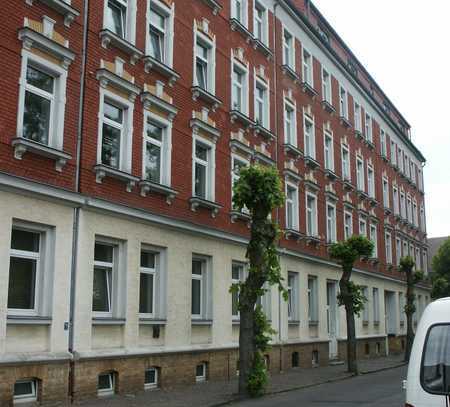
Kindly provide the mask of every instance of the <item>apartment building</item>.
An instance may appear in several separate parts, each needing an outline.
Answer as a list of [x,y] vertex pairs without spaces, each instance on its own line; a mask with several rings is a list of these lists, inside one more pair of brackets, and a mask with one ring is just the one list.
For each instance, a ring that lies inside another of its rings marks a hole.
[[[228,290],[232,283],[245,278],[249,215],[232,207],[232,188],[241,168],[252,163],[277,166],[285,184],[286,206],[273,214],[285,231],[279,243],[280,260],[290,298],[286,303],[274,287],[260,300],[276,332],[267,361],[270,371],[327,364],[331,359],[345,358],[345,316],[336,299],[341,269],[328,256],[327,245],[355,234],[365,235],[375,243],[373,255],[355,265],[354,280],[363,287],[368,302],[356,325],[361,358],[399,350],[406,332],[404,308],[406,286],[397,266],[401,257],[410,254],[426,272],[427,254],[423,175],[424,157],[412,142],[409,124],[313,4],[306,0],[20,0],[4,4],[0,42],[2,107],[0,142],[0,253],[4,263],[0,270],[0,405],[30,401],[63,402],[231,377],[236,375],[239,317],[235,297]],[[424,286],[418,290],[419,312],[429,300],[429,290]]]

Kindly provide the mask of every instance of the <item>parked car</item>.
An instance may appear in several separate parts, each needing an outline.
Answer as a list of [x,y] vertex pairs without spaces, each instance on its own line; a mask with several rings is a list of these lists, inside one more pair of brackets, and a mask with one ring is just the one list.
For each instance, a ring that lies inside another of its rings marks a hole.
[[409,363],[406,385],[406,407],[450,407],[450,297],[435,301],[427,306],[418,325]]

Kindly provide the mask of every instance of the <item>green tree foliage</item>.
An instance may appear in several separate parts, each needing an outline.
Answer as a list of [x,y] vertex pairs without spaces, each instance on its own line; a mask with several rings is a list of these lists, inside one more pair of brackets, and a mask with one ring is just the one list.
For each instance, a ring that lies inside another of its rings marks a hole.
[[268,349],[271,336],[275,333],[271,328],[264,314],[260,305],[256,305],[259,298],[266,293],[265,284],[278,285],[286,299],[288,295],[282,284],[281,270],[276,245],[279,234],[279,227],[271,218],[272,211],[284,204],[284,195],[281,180],[277,170],[273,167],[265,167],[254,165],[241,170],[239,179],[235,184],[233,190],[233,203],[238,210],[246,209],[250,212],[251,220],[251,235],[246,254],[249,261],[249,271],[246,281],[233,286],[231,290],[238,293],[238,306],[240,313],[239,362],[239,391],[240,395],[261,396],[264,392],[268,381],[266,364],[264,358],[265,353]]
[[359,259],[363,257],[371,257],[374,247],[373,243],[365,237],[355,235],[343,241],[331,245],[329,251],[331,258],[337,261],[342,267],[343,273],[339,283],[340,289],[340,293],[338,297],[339,305],[344,305],[346,311],[347,333],[347,353],[348,371],[354,374],[358,374],[358,368],[356,355],[357,341],[356,343],[355,315],[359,315],[364,307],[364,304],[367,300],[362,293],[362,288],[354,283],[351,279],[354,263]]
[[432,297],[436,299],[444,297],[450,297],[450,237],[439,247],[437,254],[433,257],[432,262],[432,266],[433,272],[431,277],[432,285]]

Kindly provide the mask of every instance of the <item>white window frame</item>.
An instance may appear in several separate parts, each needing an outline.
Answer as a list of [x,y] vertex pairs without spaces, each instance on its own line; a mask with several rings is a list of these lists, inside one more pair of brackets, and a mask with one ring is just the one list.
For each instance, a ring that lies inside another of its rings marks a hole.
[[393,188],[393,201],[394,213],[395,215],[399,215],[400,213],[399,194],[398,188],[397,185],[394,184],[392,188]]
[[357,190],[361,191],[365,191],[365,177],[364,164],[364,160],[362,157],[358,156],[356,158],[356,170],[357,186]]
[[[233,188],[236,182],[239,180],[240,176],[235,170],[235,161],[241,162],[240,163],[244,166],[249,166],[251,162],[247,159],[239,155],[233,154],[231,156],[231,204],[233,208],[233,194],[234,196]],[[249,209],[243,207],[242,212],[246,213]]]
[[288,271],[287,284],[288,298],[287,309],[288,317],[288,321],[299,321],[299,272]]
[[117,292],[117,288],[115,283],[118,266],[118,245],[110,242],[96,239],[95,244],[96,246],[98,244],[111,247],[113,254],[113,258],[112,262],[107,262],[99,261],[95,260],[95,256],[94,254],[93,271],[97,267],[110,269],[110,276],[106,278],[107,283],[108,305],[109,311],[94,311],[92,306],[92,313],[93,317],[104,318],[113,318],[113,310],[115,307],[115,299]]
[[313,56],[311,52],[305,47],[303,47],[302,50],[302,75],[303,81],[312,87],[314,87],[314,83],[313,62]]
[[[268,10],[262,2],[258,0],[254,0],[253,17],[254,15],[253,22],[253,34],[255,38],[267,46],[268,44]],[[257,32],[258,22],[262,23],[261,24],[261,36],[260,38]],[[257,9],[259,9],[264,13],[260,21],[258,17]]]
[[318,277],[316,276],[308,275],[307,283],[308,303],[308,322],[319,322],[319,313],[318,306],[319,308],[318,289]]
[[[285,143],[297,147],[298,143],[297,142],[297,117],[296,119],[297,114],[296,103],[293,103],[285,97],[284,100],[284,125]],[[288,122],[289,123],[290,133],[288,130]],[[288,116],[291,115],[291,118]]]
[[[270,101],[269,94],[270,96],[269,84],[257,77],[255,70],[254,78],[255,76],[254,83],[254,113],[255,121],[258,120],[256,112],[258,103],[262,103],[262,112],[263,116],[259,123],[262,126],[267,129],[270,129]],[[263,90],[263,99],[259,98],[258,93],[258,88]]]
[[[231,18],[233,18],[240,22],[244,27],[248,28],[248,5],[247,0],[233,0],[230,2],[231,12]],[[238,3],[239,1],[240,10],[242,18],[240,19],[238,18],[237,9]]]
[[[312,118],[304,112],[303,117],[303,131],[304,135],[305,157],[312,157],[310,158],[316,159],[316,148],[315,131],[315,127],[314,118]],[[307,122],[309,123],[311,131],[311,133],[308,138],[306,129],[307,127]]]
[[390,155],[391,164],[395,166],[397,165],[397,146],[393,140],[391,140],[391,157]]
[[425,210],[423,204],[421,204],[420,207],[420,228],[422,232],[426,232],[426,225],[425,214]]
[[348,93],[346,89],[341,85],[339,87],[339,100],[340,116],[348,120]]
[[[327,239],[327,243],[336,243],[337,241],[337,220],[336,222],[337,214],[336,205],[330,202],[326,202],[326,223]],[[330,209],[331,209],[333,215],[331,216],[330,217],[329,210]]]
[[[145,179],[146,175],[145,169],[146,155],[146,146],[147,142],[156,145],[160,148],[161,153],[160,184],[170,187],[171,183],[171,166],[172,144],[172,122],[160,116],[148,111],[144,111],[144,123],[143,146],[143,153],[142,178]],[[163,129],[162,142],[160,142],[148,136],[146,131],[148,123],[149,121]]]
[[[136,0],[115,0],[116,2],[125,6],[127,10],[126,11],[126,15],[124,31],[124,36],[120,36],[114,33],[114,34],[123,39],[134,45],[135,45],[136,35],[136,13],[137,9]],[[112,31],[107,26],[107,18],[108,0],[104,0],[103,24],[103,28]]]
[[375,171],[373,165],[367,163],[367,179],[368,193],[369,197],[374,198],[375,198]]
[[412,204],[412,202],[410,194],[408,192],[407,197],[407,219],[410,224],[414,223],[413,222]]
[[152,313],[139,313],[139,317],[142,319],[149,318],[164,317],[162,308],[162,304],[165,290],[164,279],[163,272],[164,274],[164,253],[162,250],[152,246],[142,245],[141,252],[151,253],[155,258],[155,263],[154,268],[148,268],[140,266],[140,274],[148,274],[153,276]]
[[[193,161],[192,170],[192,196],[196,197],[195,190],[195,163],[198,163],[206,167],[206,174],[205,197],[198,197],[213,202],[215,201],[215,169],[216,165],[215,162],[216,144],[204,138],[194,134],[193,140],[192,163]],[[206,161],[196,157],[196,144],[198,143],[202,144],[208,148],[208,160]]]
[[[203,362],[196,365],[196,382],[205,382],[207,379],[207,363],[205,362]],[[202,366],[203,374],[201,375],[197,375],[197,367],[201,365]]]
[[382,157],[387,157],[387,138],[385,130],[381,128],[380,131],[380,137],[381,153]]
[[358,232],[360,236],[368,237],[367,236],[367,220],[364,216],[360,215],[359,217],[358,228]]
[[[286,212],[285,214],[286,218],[286,228],[298,231],[299,229],[299,190],[297,185],[290,182],[285,182],[285,186],[286,204],[285,202]],[[292,225],[287,224],[289,219],[288,214],[289,209],[288,205],[292,205]],[[288,192],[290,188],[293,191],[294,195],[293,199],[290,198]]]
[[[233,57],[232,58],[232,62],[231,93],[231,110],[236,110],[240,111],[243,115],[249,116],[249,82],[248,65],[243,65],[240,61]],[[235,88],[237,84],[240,88],[241,94],[241,106],[239,110],[234,104],[236,92]],[[236,81],[234,75],[235,71],[239,72],[242,76],[242,84]]]
[[108,375],[109,379],[110,387],[107,389],[99,389],[97,385],[97,393],[99,397],[103,397],[108,396],[115,394],[115,386],[116,376],[114,372],[106,372],[104,373],[100,373],[99,376],[104,376]]
[[369,321],[369,304],[370,300],[367,286],[363,286],[362,289],[362,293],[366,300],[364,303],[363,309],[362,312],[362,319],[363,323],[368,323]]
[[423,271],[425,275],[428,275],[428,253],[426,249],[423,249],[422,252],[422,257]]
[[389,192],[390,190],[389,185],[389,181],[387,177],[383,177],[382,179],[383,193],[383,204],[385,208],[390,208],[390,199]]
[[[237,261],[233,261],[232,263],[231,276],[231,285],[238,284],[245,281],[246,277],[246,264],[242,262]],[[240,319],[240,314],[239,310],[237,310],[237,314],[233,314],[233,304],[232,302],[231,312],[233,321],[239,321]],[[233,276],[233,267],[239,267],[239,279],[235,279]],[[237,295],[237,301],[239,297],[237,293],[232,292],[231,295],[232,296],[231,300],[233,303],[233,295]]]
[[97,164],[102,164],[103,127],[104,121],[109,123],[107,118],[104,117],[104,103],[110,103],[122,109],[123,113],[123,126],[121,132],[119,159],[119,165],[117,169],[127,173],[131,173],[132,161],[133,129],[134,104],[130,101],[113,93],[106,89],[100,87],[100,100],[98,132],[97,157]]
[[201,32],[197,27],[197,22],[198,21],[194,20],[194,38],[193,61],[193,86],[201,87],[198,81],[197,76],[196,62],[198,57],[204,60],[203,56],[197,56],[197,42],[203,47],[207,49],[207,57],[206,61],[207,66],[206,75],[206,88],[204,90],[213,95],[215,95],[216,85],[216,38],[215,36],[211,39]]
[[39,385],[36,379],[20,379],[15,382],[15,384],[27,383],[31,383],[32,392],[28,394],[24,395],[13,395],[13,404],[15,405],[25,403],[30,403],[37,402],[39,387],[38,388]]
[[[295,38],[291,32],[284,27],[283,30],[283,51],[282,56],[283,60],[283,64],[295,71],[296,66],[295,65],[296,62],[295,57]],[[286,37],[287,36],[290,38],[286,39]]]
[[379,290],[377,287],[373,287],[372,293],[373,297],[373,317],[374,323],[379,323],[380,321],[380,305]]
[[[353,235],[353,216],[352,212],[348,211],[349,210],[344,210],[344,239],[346,240]],[[349,220],[349,223],[346,221]]]
[[401,188],[400,193],[400,210],[402,219],[407,219],[406,204],[406,200],[405,193]]
[[150,383],[145,382],[145,379],[144,382],[144,389],[146,390],[150,390],[158,388],[159,384],[159,369],[156,367],[150,367],[146,369],[145,368],[145,373],[148,371],[153,371],[155,374],[155,381]]
[[[170,8],[165,2],[160,0],[148,0],[146,19],[146,27],[151,27],[150,26],[151,22],[151,10],[156,10],[159,14],[165,18],[164,37],[163,52],[164,56],[161,62],[172,69],[173,65],[174,22],[175,6],[175,2],[173,2]],[[150,56],[150,30],[147,28],[146,37],[146,54]]]
[[[326,130],[324,130],[324,168],[333,172],[335,171],[334,149],[334,140],[333,135],[330,131]],[[329,146],[328,146],[327,140],[331,141]]]
[[369,231],[370,233],[370,239],[374,245],[372,255],[371,257],[376,258],[378,258],[378,231],[377,224],[373,223],[370,223]]
[[403,324],[405,323],[406,314],[405,313],[405,293],[401,292],[399,292],[399,309],[400,319],[400,323]]
[[351,161],[350,150],[348,146],[344,144],[341,144],[341,151],[342,173],[342,177],[344,181],[351,181]]
[[402,243],[400,238],[398,237],[395,238],[396,248],[396,265],[398,266],[400,265],[400,261],[402,257]]
[[372,118],[370,114],[366,111],[365,114],[365,121],[364,119],[365,125],[365,139],[370,142],[373,142],[373,127]]
[[[317,212],[318,208],[317,195],[314,194],[306,191],[305,196],[306,218],[306,231],[308,236],[312,236],[317,237],[318,235],[318,214]],[[313,198],[314,202],[314,204],[312,208],[308,208],[308,198]],[[309,213],[311,216],[311,224],[313,230],[309,230],[308,219]]]
[[362,130],[362,109],[360,104],[356,101],[354,103],[354,124],[355,130],[361,132]]
[[17,137],[23,137],[23,126],[25,106],[25,94],[28,89],[34,94],[47,97],[44,92],[27,84],[27,67],[31,66],[53,77],[54,81],[54,89],[51,106],[48,141],[48,146],[61,151],[63,150],[64,138],[64,134],[66,95],[66,91],[68,71],[60,66],[23,48],[21,52],[22,57],[21,68],[21,74],[19,80],[19,91],[17,121]]
[[414,199],[412,203],[413,213],[413,225],[417,227],[419,226],[418,213],[418,209],[416,200]]
[[192,307],[191,310],[191,320],[206,320],[211,319],[212,315],[212,284],[211,277],[212,279],[211,266],[211,259],[208,257],[194,254],[192,257],[192,261],[200,261],[202,264],[202,274],[198,275],[191,272],[191,280],[200,280],[200,314],[192,314]]
[[331,105],[332,105],[332,84],[331,75],[329,71],[322,65],[322,99],[327,102]]

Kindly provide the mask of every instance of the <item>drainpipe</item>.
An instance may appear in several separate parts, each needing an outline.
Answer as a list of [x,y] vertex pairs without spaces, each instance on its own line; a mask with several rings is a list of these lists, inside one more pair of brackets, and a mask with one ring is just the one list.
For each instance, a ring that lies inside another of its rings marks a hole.
[[[72,358],[70,362],[69,377],[69,393],[70,401],[73,402],[74,390],[74,324],[76,281],[76,273],[78,252],[79,226],[81,206],[74,208],[73,221],[72,250],[72,255],[70,275],[69,321],[67,328],[69,330],[68,347],[68,351],[72,354]],[[80,90],[79,107],[77,129],[76,162],[75,183],[74,188],[76,193],[80,193],[81,157],[84,110],[85,92],[86,66],[87,55],[88,29],[89,0],[84,0],[83,11],[83,42],[81,60]]]

